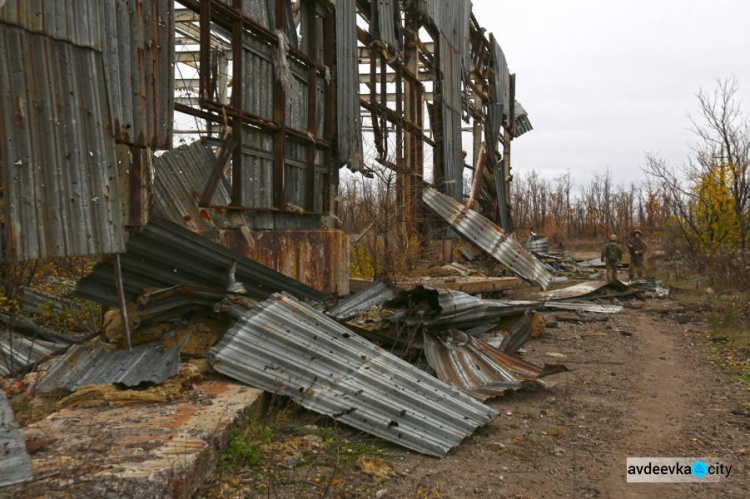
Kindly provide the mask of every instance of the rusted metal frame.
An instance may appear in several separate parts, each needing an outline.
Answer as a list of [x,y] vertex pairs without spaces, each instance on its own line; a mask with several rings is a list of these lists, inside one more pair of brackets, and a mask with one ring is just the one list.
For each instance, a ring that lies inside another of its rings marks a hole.
[[[394,110],[387,107],[383,108],[381,104],[369,102],[363,99],[360,99],[360,106],[373,113],[380,114],[389,122],[395,125],[398,123],[399,119]],[[401,119],[403,126],[413,133],[419,136],[421,140],[435,147],[435,142],[424,134],[422,128],[418,123],[414,123],[401,117]]]
[[[390,60],[387,59],[387,63],[394,71],[399,67],[404,77],[411,80],[419,81],[418,75],[408,68],[397,58],[394,58]],[[371,35],[360,27],[357,27],[357,39],[367,47],[371,46],[373,42],[373,39]]]
[[[231,198],[233,206],[243,206],[243,139],[243,121],[241,115],[232,118],[232,128],[233,140],[236,144],[232,157],[232,179]],[[234,20],[232,31],[233,71],[232,107],[239,110],[243,110],[243,30],[242,17]],[[241,11],[242,7],[242,0],[234,0],[234,6]]]
[[[337,133],[336,114],[337,79],[336,52],[336,28],[335,10],[330,4],[324,8],[326,12],[323,22],[324,29],[323,44],[323,56],[325,65],[330,68],[330,80],[327,84],[325,91],[324,115],[323,120],[324,125],[323,136],[326,142],[333,144]],[[322,212],[331,213],[335,210],[335,206],[331,206],[332,201],[331,190],[332,179],[338,177],[333,175],[333,147],[325,147],[324,152],[324,162],[326,173],[323,182],[323,199]]]
[[132,160],[128,170],[129,181],[128,182],[129,189],[128,204],[129,205],[128,214],[129,219],[127,225],[130,228],[143,226],[143,210],[144,202],[143,198],[144,180],[145,176],[143,171],[144,167],[142,161],[141,148],[134,146],[129,146],[131,156]]
[[[273,92],[273,112],[274,122],[278,124],[280,128],[275,134],[273,140],[273,154],[274,162],[273,185],[273,204],[275,208],[282,209],[286,206],[285,195],[285,165],[286,131],[286,102],[284,90],[280,79],[276,78],[274,83]],[[283,31],[285,22],[286,0],[275,0],[275,13],[276,29]]]
[[442,106],[443,96],[443,84],[441,76],[442,70],[439,63],[441,51],[441,46],[440,33],[434,38],[435,42],[435,51],[434,58],[438,63],[437,70],[433,70],[434,80],[433,99],[433,103],[430,109],[430,123],[434,138],[435,148],[433,154],[433,183],[435,187],[442,192],[444,192],[445,171],[444,166],[445,157],[443,145],[443,119],[444,119]]
[[[308,70],[308,119],[307,130],[314,138],[317,134],[316,130],[317,120],[317,70],[311,66]],[[315,211],[315,191],[316,145],[313,143],[307,145],[307,167],[306,190],[307,196],[305,201],[307,211]],[[313,57],[317,56],[317,0],[303,0],[308,2],[307,34],[308,38],[307,45],[308,51]]]
[[[377,94],[376,90],[377,80],[377,70],[376,59],[377,51],[374,44],[370,44],[370,81],[369,85],[370,91],[370,102],[377,105]],[[374,107],[370,107],[375,147],[380,158],[383,158],[384,154],[382,143],[382,133],[380,129],[380,125],[377,114]]]
[[234,136],[226,147],[222,148],[221,152],[210,175],[205,188],[200,198],[198,203],[200,207],[209,207],[214,194],[219,184],[224,172],[224,170],[229,161],[235,154],[239,144],[236,136]]
[[211,76],[209,69],[211,66],[211,24],[212,0],[203,0],[200,4],[199,15],[200,13],[200,31],[199,58],[200,68],[204,69],[199,72],[199,96],[208,99],[212,97],[210,92]]
[[[241,19],[244,28],[265,42],[278,46],[279,41],[276,35],[253,19],[246,16],[242,13],[241,7],[227,5],[221,2],[212,2],[211,20],[217,24],[231,31],[233,23],[237,18]],[[309,56],[300,50],[293,47],[289,47],[289,53],[295,58],[307,66],[311,65],[315,67],[320,75],[324,76],[326,71],[326,67],[314,58]],[[196,12],[200,12],[202,5],[205,0],[179,0],[185,7]],[[279,21],[277,17],[276,23],[278,29],[284,29],[284,19],[281,20],[281,28],[278,27]]]

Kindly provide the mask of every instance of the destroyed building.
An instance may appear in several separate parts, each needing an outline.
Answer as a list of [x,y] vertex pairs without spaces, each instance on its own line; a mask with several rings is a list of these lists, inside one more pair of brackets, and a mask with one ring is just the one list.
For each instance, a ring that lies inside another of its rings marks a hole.
[[[514,239],[509,203],[512,141],[532,129],[526,110],[516,101],[516,79],[496,38],[479,25],[469,0],[181,0],[41,1],[0,0],[0,169],[2,173],[2,257],[5,263],[78,256],[101,260],[76,286],[76,295],[112,308],[124,335],[93,344],[25,323],[21,316],[3,319],[12,331],[0,341],[11,363],[2,376],[25,375],[55,356],[34,389],[42,393],[58,390],[76,394],[85,387],[159,385],[180,373],[180,354],[201,349],[190,342],[196,317],[211,317],[224,329],[202,352],[216,371],[251,386],[290,397],[301,405],[408,448],[440,458],[497,413],[480,402],[510,390],[543,385],[542,377],[565,369],[561,366],[536,367],[512,356],[531,335],[530,313],[545,302],[484,300],[450,285],[440,290],[413,284],[401,293],[379,283],[330,309],[350,293],[349,240],[336,219],[340,171],[365,174],[376,164],[394,171],[402,225],[417,231],[425,221],[418,213],[428,209],[440,228],[433,234],[448,241],[461,237],[523,279],[546,289],[552,280],[551,269]],[[414,347],[428,362],[422,369],[378,345],[400,342],[382,331],[392,327],[411,331]],[[21,456],[11,477],[0,476],[0,485],[29,479],[29,460]],[[23,300],[62,303],[31,289]],[[492,327],[509,316],[517,322],[502,335]],[[374,306],[386,311],[373,322],[361,315]],[[504,289],[496,280],[473,293]],[[5,432],[18,448],[18,431],[14,425]],[[466,171],[474,176],[471,186],[463,185]],[[34,340],[18,333],[33,330]]]

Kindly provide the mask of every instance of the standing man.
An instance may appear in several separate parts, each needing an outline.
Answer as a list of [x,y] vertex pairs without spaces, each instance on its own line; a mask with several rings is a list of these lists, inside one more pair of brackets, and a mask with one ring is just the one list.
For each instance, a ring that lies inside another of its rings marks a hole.
[[617,236],[613,234],[609,236],[609,242],[602,247],[601,260],[605,263],[606,269],[607,281],[610,282],[617,280],[617,268],[619,263],[622,259],[623,253],[623,249],[617,242]]
[[633,239],[629,242],[628,247],[630,255],[629,275],[629,279],[631,282],[634,278],[636,269],[638,278],[643,278],[643,267],[644,255],[647,250],[647,246],[642,239],[642,234],[640,230],[634,230],[632,234]]

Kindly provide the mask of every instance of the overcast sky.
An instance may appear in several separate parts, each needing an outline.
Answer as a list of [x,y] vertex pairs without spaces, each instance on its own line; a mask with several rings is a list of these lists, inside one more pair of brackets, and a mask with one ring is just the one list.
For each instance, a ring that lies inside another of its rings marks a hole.
[[675,163],[684,161],[692,136],[687,115],[697,109],[695,94],[701,88],[713,89],[715,79],[735,75],[741,84],[740,96],[746,115],[750,115],[750,0],[628,0],[473,0],[475,14],[481,25],[494,33],[506,55],[511,72],[517,73],[517,98],[528,111],[534,130],[513,142],[513,165],[516,171],[537,169],[550,178],[569,169],[577,183],[586,183],[594,172],[610,168],[617,182],[625,183],[642,178],[641,169],[646,151],[658,153]]

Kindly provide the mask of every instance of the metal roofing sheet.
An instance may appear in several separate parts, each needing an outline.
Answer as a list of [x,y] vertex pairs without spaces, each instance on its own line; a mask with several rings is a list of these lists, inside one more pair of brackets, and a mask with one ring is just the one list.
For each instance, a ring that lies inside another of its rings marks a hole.
[[0,390],[0,487],[31,480],[32,476],[31,460],[26,450],[25,443],[21,436],[12,410],[3,390]]
[[419,452],[440,457],[498,414],[442,382],[358,336],[350,330],[295,299],[285,295],[276,294],[245,314],[228,332],[220,343],[211,350],[210,357],[214,368],[221,373],[262,389],[288,396],[308,409],[327,415],[354,427]]
[[536,236],[532,236],[526,243],[526,249],[533,252],[540,253],[549,253],[549,245],[547,237]]
[[531,320],[531,312],[527,310],[518,322],[504,335],[502,340],[498,349],[508,354],[514,354],[531,338],[533,330]]
[[[244,284],[250,297],[264,299],[274,292],[283,290],[301,299],[321,301],[325,298],[324,294],[300,282],[230,250],[177,224],[161,219],[155,219],[129,238],[126,251],[120,255],[126,301],[134,301],[145,288],[165,288],[181,284],[194,284],[211,288],[226,288],[229,272],[236,262],[236,279]],[[90,275],[79,281],[76,292],[79,296],[112,306],[119,306],[115,288],[113,260],[97,264]]]
[[121,177],[126,169],[117,164],[102,54],[7,25],[0,32],[0,134],[4,138],[0,152],[0,162],[3,166],[3,192],[5,211],[5,245],[8,258],[20,260],[120,252],[125,249],[124,194]]
[[543,289],[547,288],[552,277],[539,260],[527,253],[523,247],[500,228],[481,215],[450,198],[429,187],[425,187],[423,191],[423,200],[428,206],[470,241],[502,263],[522,277],[539,284]]
[[507,126],[509,117],[510,105],[510,72],[506,58],[501,48],[494,35],[490,34],[490,45],[492,52],[491,67],[494,72],[495,77],[492,81],[495,97],[494,102],[500,104],[502,112],[503,124]]
[[374,306],[378,306],[395,297],[394,293],[388,286],[381,282],[376,282],[371,285],[341,302],[326,314],[338,320],[348,320],[368,310]]
[[35,363],[49,355],[68,345],[49,342],[27,337],[8,330],[0,331],[0,376],[7,376]]
[[609,285],[609,281],[590,281],[559,289],[536,293],[535,296],[543,300],[560,300],[585,296]]
[[498,321],[504,317],[524,314],[528,310],[542,307],[542,302],[526,301],[514,301],[482,299],[459,291],[438,289],[438,301],[440,312],[437,316],[427,319],[423,319],[419,322],[431,329],[442,328],[467,328]]
[[357,171],[362,168],[364,158],[363,153],[360,106],[358,57],[357,46],[356,0],[336,0],[336,42],[337,70],[336,74],[338,145],[338,157],[340,166],[347,164],[351,170]]
[[543,385],[540,378],[556,372],[567,371],[563,366],[547,366],[543,369],[501,352],[483,341],[455,329],[448,334],[437,337],[425,332],[424,339],[425,355],[431,367],[436,371],[439,378],[480,401],[503,394],[509,390],[521,388],[528,385]]
[[131,387],[146,382],[160,384],[179,373],[180,354],[189,336],[187,334],[180,345],[167,348],[160,342],[136,346],[131,350],[110,350],[100,346],[89,346],[75,345],[50,368],[36,386],[36,391],[47,392],[57,389],[65,389],[69,391],[75,391],[83,386],[95,384],[120,384]]

